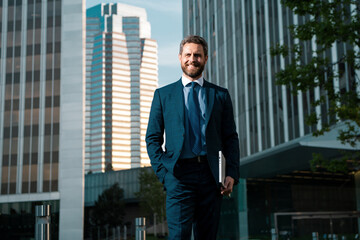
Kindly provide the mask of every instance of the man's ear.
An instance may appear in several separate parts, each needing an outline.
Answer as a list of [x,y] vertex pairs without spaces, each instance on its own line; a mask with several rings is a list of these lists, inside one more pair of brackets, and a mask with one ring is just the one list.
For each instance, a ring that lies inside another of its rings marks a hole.
[[178,58],[181,63],[181,54],[178,54]]

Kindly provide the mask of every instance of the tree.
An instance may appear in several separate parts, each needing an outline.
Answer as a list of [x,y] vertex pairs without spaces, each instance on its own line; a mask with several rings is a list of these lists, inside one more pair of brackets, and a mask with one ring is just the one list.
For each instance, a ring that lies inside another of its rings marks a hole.
[[106,163],[105,172],[113,171],[113,168],[112,163]]
[[163,186],[159,181],[155,174],[151,168],[142,168],[139,177],[140,187],[140,191],[135,194],[140,200],[140,206],[143,211],[149,216],[154,216],[154,222],[159,221],[160,223],[164,221],[166,217],[165,212],[165,208],[166,194],[163,188]]
[[[344,144],[348,144],[354,147],[359,146],[360,138],[360,78],[359,74],[360,68],[360,1],[356,0],[310,0],[306,1],[290,0],[282,0],[283,7],[287,7],[304,20],[301,24],[290,26],[290,32],[294,41],[290,46],[278,44],[271,49],[272,55],[280,55],[291,60],[290,63],[283,69],[276,74],[277,84],[286,85],[295,96],[300,92],[310,91],[316,88],[320,89],[321,96],[312,102],[312,108],[327,106],[325,114],[329,117],[330,121],[326,122],[321,121],[321,116],[314,111],[306,119],[306,123],[312,127],[321,122],[322,127],[318,129],[314,127],[313,136],[319,136],[330,130],[332,126],[341,121],[345,123],[345,128],[339,131],[338,139]],[[311,163],[313,167],[320,166],[332,171],[346,171],[350,159],[354,159],[352,167],[359,166],[359,154],[353,152],[343,158],[331,161],[315,154]],[[338,56],[338,60],[334,62],[329,57],[332,47],[339,42],[347,45],[347,51]],[[304,48],[304,43],[311,44],[313,40],[316,44],[316,50],[311,52],[311,59],[305,57],[309,54],[309,50]],[[349,69],[350,74],[348,83],[349,89],[344,88],[339,82],[344,82],[346,78],[344,68]]]
[[123,200],[124,196],[123,189],[120,188],[118,183],[116,183],[109,188],[103,191],[103,193],[99,196],[97,201],[95,202],[95,206],[93,210],[92,218],[92,222],[99,226],[105,226],[107,225],[111,227],[115,227],[120,225],[123,223],[123,219],[125,214],[125,205]]

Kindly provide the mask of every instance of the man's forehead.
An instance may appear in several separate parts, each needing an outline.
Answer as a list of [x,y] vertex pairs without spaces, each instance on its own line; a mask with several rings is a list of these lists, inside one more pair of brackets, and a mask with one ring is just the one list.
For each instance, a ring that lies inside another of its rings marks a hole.
[[193,51],[199,52],[203,52],[204,50],[202,45],[201,44],[193,43],[186,43],[183,47],[184,50],[186,51],[190,51],[195,52]]

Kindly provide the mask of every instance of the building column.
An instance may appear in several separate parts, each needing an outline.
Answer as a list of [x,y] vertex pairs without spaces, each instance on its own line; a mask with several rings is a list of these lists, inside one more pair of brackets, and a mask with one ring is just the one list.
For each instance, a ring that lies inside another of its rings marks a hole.
[[239,203],[238,208],[239,214],[238,212],[239,222],[239,239],[242,240],[248,239],[248,219],[247,208],[246,179],[240,179],[237,187],[238,189],[238,195]]
[[61,45],[61,89],[60,110],[59,177],[60,209],[59,218],[59,240],[83,240],[84,206],[84,167],[85,143],[84,139],[85,121],[85,20],[85,0],[62,0]]
[[[360,211],[360,171],[357,171],[354,176],[355,186],[356,205],[356,210],[359,211]],[[358,234],[360,231],[360,218],[358,218]]]

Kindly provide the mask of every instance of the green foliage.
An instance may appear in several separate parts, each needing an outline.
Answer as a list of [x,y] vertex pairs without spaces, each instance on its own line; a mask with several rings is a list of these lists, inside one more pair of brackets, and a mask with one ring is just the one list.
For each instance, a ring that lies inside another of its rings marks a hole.
[[357,171],[359,170],[360,162],[360,152],[350,152],[342,151],[341,154],[343,156],[335,159],[330,159],[326,158],[321,154],[317,153],[313,153],[313,158],[311,162],[310,161],[311,169],[314,171],[325,169],[326,170],[333,173],[338,172],[345,173],[345,174],[349,173],[350,168],[353,171]]
[[[345,122],[345,129],[339,132],[338,139],[344,144],[349,144],[354,147],[359,146],[360,134],[360,93],[359,88],[360,78],[358,74],[360,70],[360,1],[356,0],[309,0],[305,1],[291,0],[282,0],[283,7],[287,7],[299,16],[305,16],[305,21],[300,24],[290,26],[290,31],[293,42],[290,46],[278,44],[271,49],[272,56],[281,56],[290,60],[288,64],[276,74],[277,84],[286,85],[295,96],[300,92],[312,91],[316,88],[320,89],[321,97],[312,101],[312,107],[322,107],[327,110],[326,115],[330,120],[326,123],[322,122],[322,128],[314,131],[313,136],[319,136],[330,130],[330,126],[341,121]],[[347,164],[344,160],[328,161],[314,154],[313,166],[322,166],[331,171],[337,169],[342,172]],[[338,56],[338,61],[332,62],[329,56],[334,44],[343,43],[347,45],[347,51]],[[322,118],[315,113],[307,115],[306,124],[316,126]],[[345,82],[348,76],[349,92],[342,85],[337,89],[333,83]],[[304,43],[310,45],[313,41],[316,45],[316,50],[309,53],[309,48],[303,50]],[[344,77],[345,68],[351,73]],[[311,54],[311,59],[304,57]]]
[[166,194],[163,189],[163,185],[159,181],[155,174],[151,168],[143,168],[140,173],[139,177],[140,187],[140,191],[135,194],[140,200],[140,207],[148,216],[152,218],[155,213],[159,222],[163,222],[165,218],[165,208]]
[[124,191],[120,188],[118,183],[116,183],[107,189],[99,196],[97,201],[95,202],[95,206],[93,210],[91,218],[93,223],[98,226],[107,226],[114,227],[122,225],[125,212],[125,204],[123,200],[124,196]]
[[105,168],[105,172],[113,171],[113,167],[111,163],[107,163]]
[[342,158],[338,159],[331,159],[326,158],[321,154],[317,153],[313,153],[313,158],[311,162],[310,161],[311,167],[311,169],[314,171],[318,170],[319,168],[323,168],[331,172],[340,172],[347,173],[348,170],[347,165],[346,159]]

